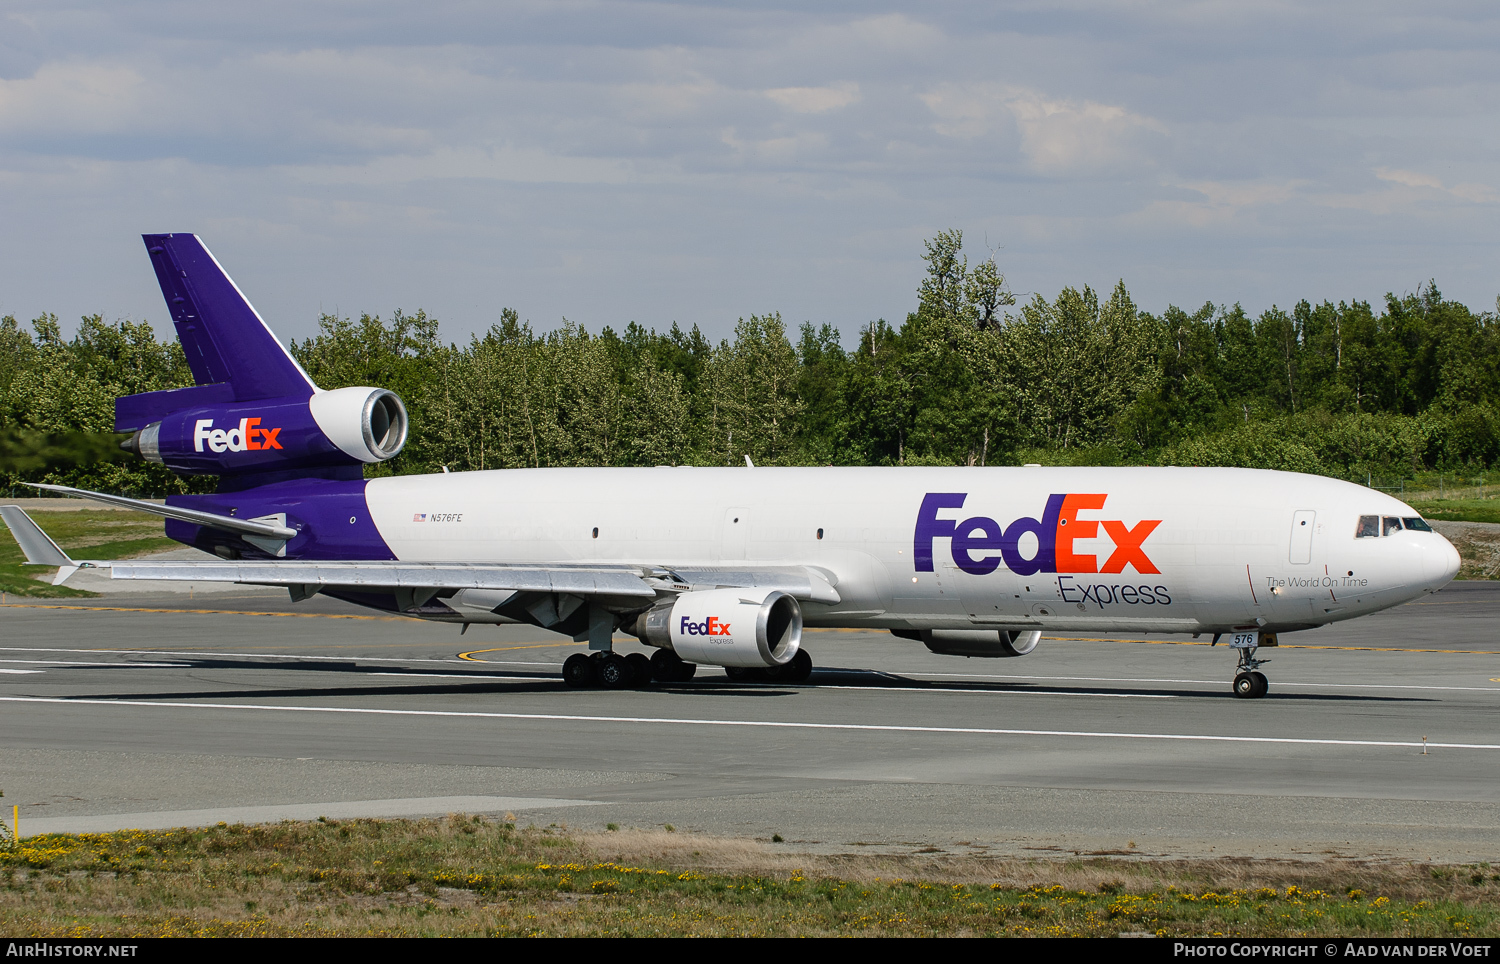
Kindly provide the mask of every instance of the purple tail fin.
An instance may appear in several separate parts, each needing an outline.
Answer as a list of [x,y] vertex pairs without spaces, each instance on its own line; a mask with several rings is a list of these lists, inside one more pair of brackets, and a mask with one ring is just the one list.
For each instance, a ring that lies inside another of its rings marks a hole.
[[194,388],[121,397],[116,402],[116,431],[133,431],[182,409],[204,404],[265,399],[305,399],[316,393],[315,385],[272,332],[201,241],[192,234],[156,234],[143,237],[196,384]]

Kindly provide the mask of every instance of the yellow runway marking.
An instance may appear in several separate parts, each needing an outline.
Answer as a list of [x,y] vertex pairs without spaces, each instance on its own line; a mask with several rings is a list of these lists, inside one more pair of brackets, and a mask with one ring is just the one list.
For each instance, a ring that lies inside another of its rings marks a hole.
[[475,654],[519,650],[543,648],[553,648],[585,645],[571,640],[566,642],[509,646],[465,652],[456,655],[460,659],[481,662],[487,661],[475,658]]
[[270,616],[298,618],[322,618],[383,621],[403,621],[413,617],[353,614],[300,613],[203,609],[172,609],[116,606],[95,606],[44,604],[7,604],[0,608],[16,608],[116,612],[134,612],[164,614],[200,614],[223,615]]

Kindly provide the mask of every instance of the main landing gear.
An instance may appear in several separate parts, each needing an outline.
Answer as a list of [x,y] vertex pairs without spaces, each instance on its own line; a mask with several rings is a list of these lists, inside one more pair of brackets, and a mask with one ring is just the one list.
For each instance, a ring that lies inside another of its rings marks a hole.
[[564,662],[562,673],[563,679],[570,687],[581,688],[597,686],[612,689],[621,689],[646,686],[652,682],[683,682],[695,676],[697,666],[680,659],[676,654],[665,650],[658,650],[651,658],[637,652],[624,656],[611,652],[575,653]]
[[805,650],[799,650],[790,661],[782,666],[761,668],[725,667],[725,673],[732,682],[803,682],[809,678],[813,667],[812,660]]
[[[660,683],[684,683],[696,676],[697,664],[686,662],[671,650],[659,649],[649,659],[639,652],[624,656],[611,652],[575,653],[564,662],[562,672],[563,680],[572,688],[598,687],[620,689],[645,687],[654,681]],[[810,656],[800,649],[787,664],[779,667],[759,668],[725,667],[729,680],[739,682],[802,682],[809,678],[813,665]]]
[[652,661],[642,654],[634,653],[624,656],[611,652],[597,652],[590,654],[577,653],[571,656],[564,663],[562,673],[564,681],[570,686],[577,688],[600,686],[611,689],[622,689],[647,685],[655,678]]
[[1269,688],[1269,682],[1266,676],[1258,671],[1258,667],[1268,661],[1255,658],[1256,647],[1240,649],[1237,670],[1232,686],[1234,695],[1239,698],[1254,699],[1265,697]]

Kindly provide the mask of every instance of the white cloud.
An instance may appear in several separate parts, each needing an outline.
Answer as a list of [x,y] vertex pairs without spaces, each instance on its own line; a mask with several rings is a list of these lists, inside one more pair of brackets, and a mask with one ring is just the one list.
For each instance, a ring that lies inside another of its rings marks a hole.
[[1412,171],[1382,167],[1375,169],[1376,176],[1382,180],[1414,188],[1425,188],[1434,190],[1476,203],[1493,203],[1500,202],[1495,190],[1487,185],[1474,183],[1463,183],[1446,187],[1441,180],[1433,176]]
[[1204,181],[1184,182],[1182,186],[1203,195],[1210,206],[1235,209],[1284,203],[1294,198],[1309,182],[1301,180],[1280,181]]
[[888,49],[910,51],[942,44],[949,39],[942,30],[929,24],[900,13],[890,13],[854,21],[839,30],[863,45]]
[[[1263,304],[1320,294],[1379,296],[1370,279],[1390,270],[1437,277],[1449,295],[1487,306],[1494,295],[1493,240],[1500,231],[1494,108],[1500,101],[1500,9],[1440,1],[1419,16],[1395,3],[1258,4],[1237,0],[1190,4],[900,2],[878,16],[841,7],[626,0],[499,4],[269,2],[254,8],[163,0],[9,0],[0,36],[0,268],[0,312],[77,314],[111,308],[118,291],[142,291],[152,318],[162,306],[129,235],[156,228],[204,230],[241,273],[262,272],[262,307],[284,318],[314,319],[320,303],[357,310],[424,305],[463,332],[500,296],[532,318],[701,322],[715,336],[750,309],[853,327],[876,317],[901,317],[921,274],[920,239],[949,226],[1003,246],[1017,288],[1043,292],[1084,279],[1124,277],[1143,305],[1208,299]],[[74,249],[86,234],[90,272],[79,273]],[[410,237],[421,234],[423,270],[412,270]],[[93,268],[117,256],[121,274],[105,278]]]
[[441,148],[425,155],[394,155],[378,157],[363,165],[297,165],[286,168],[288,173],[304,183],[331,185],[396,185],[426,180],[470,179],[522,183],[618,184],[630,179],[630,167],[620,160],[562,156],[541,150],[501,146],[495,147]]
[[106,62],[70,61],[45,63],[31,77],[0,81],[0,129],[42,131],[50,133],[109,132],[128,130],[140,123],[147,87],[146,81],[135,68]]
[[765,92],[767,97],[790,110],[799,113],[820,113],[851,105],[860,99],[859,85],[851,82],[842,82],[831,86],[817,87],[787,87],[770,89]]
[[764,138],[741,138],[734,127],[723,129],[720,136],[721,142],[732,149],[736,155],[747,160],[783,165],[811,155],[823,152],[828,147],[828,139],[826,135],[817,131],[803,132],[794,135]]
[[724,88],[705,78],[692,78],[673,82],[651,81],[628,83],[609,87],[610,99],[628,110],[631,120],[647,123],[676,120],[702,112],[725,94]]
[[1020,149],[1033,170],[1047,175],[1109,170],[1126,162],[1134,164],[1145,158],[1142,135],[1163,135],[1168,131],[1164,123],[1118,106],[1092,101],[1052,97],[1036,89],[988,84],[968,85],[946,84],[922,94],[922,101],[941,119],[933,127],[944,136],[969,139],[985,136],[1013,125],[1020,135]]

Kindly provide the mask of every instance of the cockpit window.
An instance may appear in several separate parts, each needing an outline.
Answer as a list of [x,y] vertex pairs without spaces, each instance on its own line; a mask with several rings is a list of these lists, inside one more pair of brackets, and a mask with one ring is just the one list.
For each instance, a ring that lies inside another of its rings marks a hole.
[[1384,517],[1383,522],[1383,535],[1389,535],[1402,529],[1401,520],[1397,517]]
[[1355,535],[1355,538],[1379,537],[1380,533],[1380,517],[1373,515],[1360,516]]
[[1404,517],[1403,520],[1406,530],[1425,531],[1429,532],[1433,531],[1430,525],[1424,520],[1419,517],[1414,518]]

